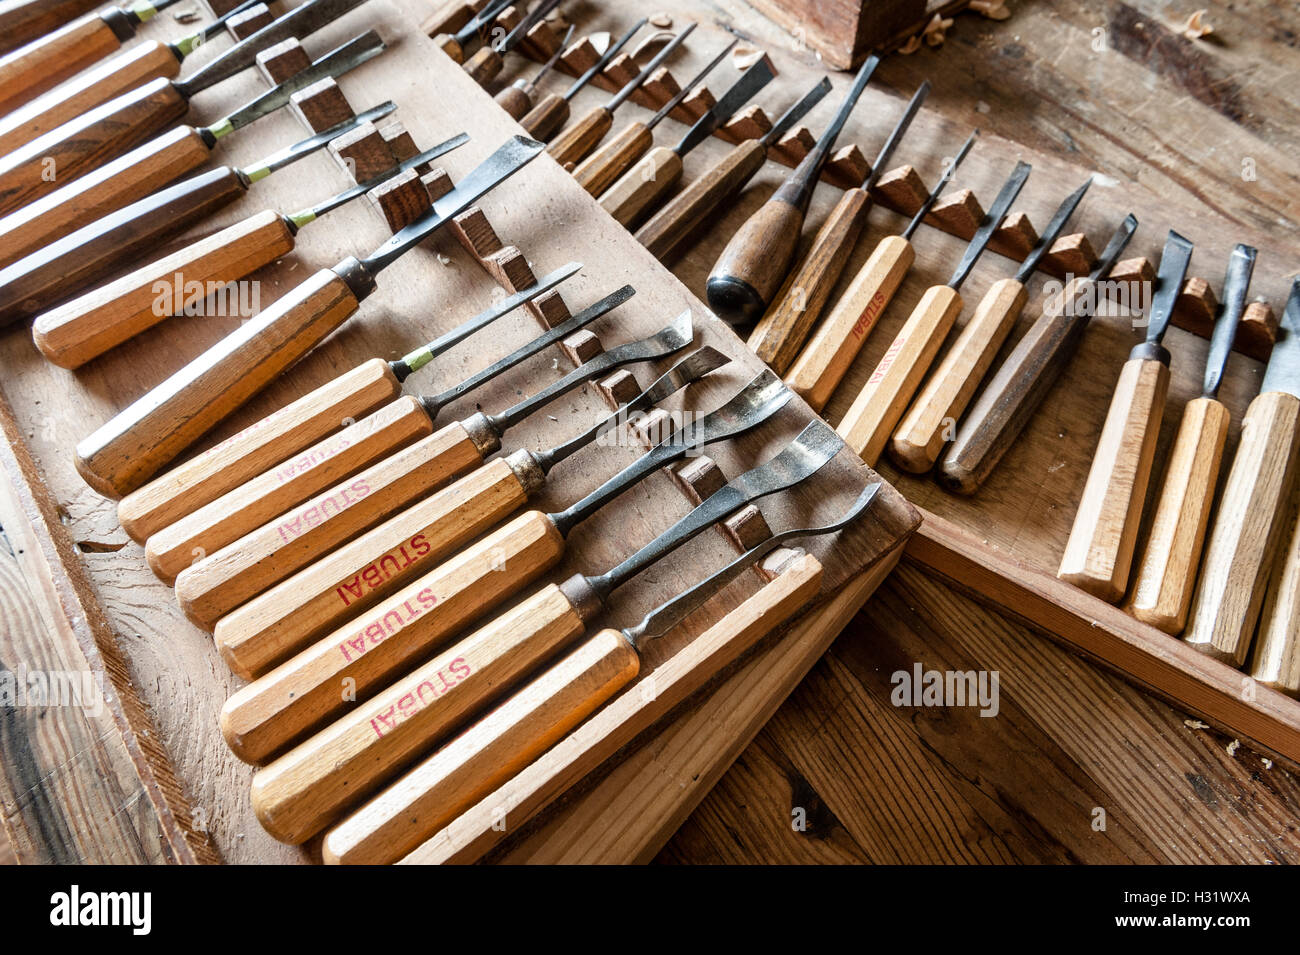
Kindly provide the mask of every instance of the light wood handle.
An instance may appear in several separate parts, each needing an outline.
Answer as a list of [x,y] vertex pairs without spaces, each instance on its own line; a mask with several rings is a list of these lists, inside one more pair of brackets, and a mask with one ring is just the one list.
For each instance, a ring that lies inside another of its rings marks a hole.
[[118,506],[118,521],[131,538],[142,545],[148,537],[276,465],[286,461],[325,436],[370,413],[401,395],[401,385],[386,361],[373,358],[330,381],[162,475],[122,499]]
[[520,124],[531,137],[539,141],[548,141],[568,120],[570,113],[569,102],[557,93],[548,93],[520,120]]
[[252,781],[252,803],[260,823],[276,839],[297,845],[335,821],[348,804],[371,794],[421,754],[442,743],[454,727],[482,711],[488,703],[504,694],[523,677],[583,633],[584,621],[556,585],[548,585],[384,689],[367,701],[257,772]]
[[954,437],[957,423],[1019,316],[1027,299],[1025,286],[1012,277],[993,283],[943,359],[934,370],[900,423],[890,444],[891,457],[903,470],[924,474],[934,466],[944,445]]
[[1170,457],[1150,532],[1125,609],[1136,618],[1169,634],[1179,634],[1185,626],[1229,427],[1230,415],[1225,405],[1215,399],[1200,397],[1187,403]]
[[785,278],[800,238],[804,220],[804,210],[775,196],[770,199],[743,224],[728,242],[710,274],[708,287],[710,303],[720,302],[724,310],[743,319],[757,320],[768,308]]
[[895,427],[963,307],[961,296],[949,286],[935,286],[926,291],[837,427],[837,432],[868,465],[874,466]]
[[632,229],[658,201],[671,190],[681,178],[683,167],[681,158],[674,150],[663,147],[655,147],[601,196],[600,204],[612,217],[626,228]]
[[511,84],[500,90],[493,99],[515,120],[521,120],[532,108],[532,100],[528,93],[517,85]]
[[59,86],[0,117],[0,156],[11,153],[20,147],[107,102],[158,78],[174,78],[179,72],[179,61],[166,45],[153,41],[143,41],[132,46],[73,80]]
[[84,480],[101,495],[117,498],[142,486],[153,475],[342,324],[358,308],[358,300],[341,277],[328,268],[317,273],[244,324],[118,414],[77,445],[75,463]]
[[1244,663],[1259,618],[1265,587],[1284,534],[1285,512],[1297,471],[1295,460],[1300,448],[1300,398],[1283,392],[1267,392],[1254,397],[1244,416],[1239,444],[1215,516],[1184,639],[1198,649],[1240,667]]
[[120,48],[121,43],[114,31],[101,16],[93,14],[69,24],[5,55],[0,61],[0,113],[6,113],[44,93]]
[[1058,577],[1108,602],[1116,603],[1125,595],[1171,374],[1167,365],[1155,359],[1132,358],[1125,362],[1118,380],[1058,572]]
[[284,217],[270,209],[241,221],[38,316],[33,327],[34,343],[50,362],[73,370],[147,329],[188,308],[202,309],[208,296],[223,294],[228,285],[291,252],[296,241]]
[[633,121],[607,142],[603,144],[575,167],[572,174],[574,178],[590,195],[599,197],[653,145],[653,135],[648,126],[638,121]]
[[536,759],[638,676],[640,665],[638,655],[619,630],[601,630],[429,758],[366,803],[327,833],[323,846],[324,861],[334,864],[378,864],[396,861]]
[[[108,102],[0,158],[0,213],[10,213],[43,197],[69,190],[79,179],[144,144],[130,162],[115,164],[112,177],[98,176],[93,191],[71,189],[69,198],[60,199],[59,205],[75,204],[79,225],[156,190],[208,159],[209,150],[193,129],[188,136],[163,137],[163,143],[145,141],[186,113],[187,103],[168,79],[159,79]],[[16,260],[12,245],[8,242],[0,247],[5,265]],[[44,232],[46,242],[72,231],[51,232],[48,227]],[[130,196],[111,205],[102,196]],[[143,175],[149,188],[142,190],[138,183]],[[139,172],[131,168],[137,162],[145,168]],[[172,173],[172,161],[181,165]]]
[[482,46],[463,63],[463,68],[480,86],[484,86],[500,74],[503,67],[503,56],[489,43]]
[[232,695],[221,712],[221,729],[232,751],[245,762],[258,763],[349,708],[353,701],[363,701],[413,661],[426,657],[469,624],[523,588],[559,561],[565,544],[551,520],[538,511],[528,511],[433,569],[361,616],[344,625]]
[[[914,260],[914,249],[911,243],[898,235],[882,239],[818,328],[785,377],[786,383],[806,400],[814,410],[820,411],[827,403],[859,353],[871,331],[899,288]],[[786,289],[751,337],[751,348],[762,330],[760,344],[776,358],[784,359],[790,355],[789,345],[796,343],[800,319],[797,308],[800,298],[792,289]],[[829,285],[820,292],[823,303]]]
[[46,35],[52,31],[100,6],[100,0],[17,0],[3,6],[0,10],[0,52],[7,52]]
[[1300,481],[1294,483],[1282,540],[1268,587],[1251,666],[1251,676],[1257,681],[1293,696],[1300,696],[1300,578]]
[[[424,494],[481,464],[483,456],[462,424],[454,422],[371,465],[343,481],[275,517],[183,570],[176,578],[176,595],[181,608],[193,622],[211,631],[220,617],[294,573],[318,557],[397,511]],[[379,444],[391,444],[395,436],[381,432]],[[382,455],[387,448],[372,449]]]
[[761,167],[766,157],[766,150],[758,140],[750,139],[739,144],[716,164],[685,187],[637,230],[635,237],[657,258],[663,259],[676,249],[706,217],[726,199],[737,192]]
[[180,572],[324,491],[390,454],[432,432],[432,421],[416,399],[405,396],[257,476],[149,537],[145,549],[147,562],[159,578],[170,584]]
[[612,113],[603,106],[597,106],[581,117],[551,141],[546,150],[561,166],[580,161],[599,143],[612,127]]
[[232,671],[246,679],[252,679],[412,581],[524,505],[529,495],[525,484],[508,459],[497,458],[388,519],[381,524],[307,566],[221,618],[213,631],[217,646]]

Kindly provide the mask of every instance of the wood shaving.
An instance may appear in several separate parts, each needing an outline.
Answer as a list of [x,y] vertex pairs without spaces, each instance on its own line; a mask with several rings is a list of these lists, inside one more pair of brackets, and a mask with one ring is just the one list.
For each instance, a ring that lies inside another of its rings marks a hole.
[[909,55],[919,50],[922,45],[922,36],[918,34],[909,39],[904,45],[899,48],[898,52],[903,55]]
[[766,53],[762,50],[739,44],[732,52],[733,63],[737,70],[743,71],[763,59]]
[[1241,745],[1240,740],[1235,739],[1227,745],[1226,750],[1227,753],[1230,757],[1235,756],[1236,752]]
[[1263,767],[1267,770],[1271,770],[1274,764],[1272,760],[1267,758],[1261,757],[1261,763]]
[[605,30],[600,32],[591,34],[586,38],[593,48],[599,55],[603,55],[610,47],[612,40],[611,34]]
[[173,16],[176,21],[183,24],[192,23],[201,18],[197,10],[193,8],[185,8],[174,12]]
[[659,29],[669,29],[672,25],[672,19],[666,12],[659,12],[649,17],[649,23],[653,26]]
[[1205,9],[1200,9],[1191,14],[1182,30],[1183,35],[1190,40],[1200,39],[1213,33],[1213,27],[1203,19],[1209,12]]
[[661,31],[653,34],[640,43],[631,54],[632,60],[643,65],[651,59],[664,46],[676,37],[672,32],[665,32]]
[[1184,719],[1184,725],[1190,729],[1197,730],[1208,729],[1209,725],[1199,720],[1191,719]]
[[1011,15],[1005,4],[1005,0],[971,0],[970,9],[974,10],[987,18],[1000,21],[1008,19]]
[[947,29],[951,28],[954,22],[952,18],[943,18],[940,14],[936,13],[923,32],[924,39],[927,45],[935,48],[945,41]]

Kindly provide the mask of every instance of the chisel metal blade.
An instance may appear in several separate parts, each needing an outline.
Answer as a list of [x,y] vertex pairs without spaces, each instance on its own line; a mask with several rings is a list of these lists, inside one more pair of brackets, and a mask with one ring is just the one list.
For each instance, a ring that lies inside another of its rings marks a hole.
[[799,100],[787,109],[777,120],[771,129],[760,140],[766,147],[778,141],[824,97],[832,89],[829,77],[825,77]]
[[1099,280],[1111,270],[1130,241],[1138,226],[1138,220],[1131,212],[1123,220],[1107,244],[1100,258],[1089,277],[1094,282]]
[[962,257],[948,284],[955,289],[959,288],[1009,211],[1010,207],[1020,192],[1032,168],[1029,163],[1020,161],[1002,188],[979,228],[964,252]]
[[280,150],[240,170],[247,182],[255,182],[288,165],[300,158],[323,147],[339,136],[367,122],[373,122],[393,113],[397,106],[390,100],[332,127]]
[[909,127],[931,89],[929,81],[925,80],[913,94],[906,109],[895,125],[877,156],[870,173],[862,188],[868,191],[876,184],[884,173],[890,158]]
[[680,155],[684,155],[710,136],[713,132],[774,78],[772,66],[765,56],[748,68],[745,72],[717,101],[713,107],[694,123],[674,149]]
[[1273,346],[1261,387],[1261,393],[1280,391],[1300,397],[1300,277],[1294,281],[1279,326],[1279,337]]
[[1063,200],[1029,254],[1023,261],[1021,267],[1014,277],[1023,284],[1031,277],[1041,259],[1058,237],[1092,183],[1092,176],[1077,190]]
[[1239,243],[1231,253],[1222,290],[1222,302],[1219,313],[1212,331],[1203,382],[1203,396],[1212,397],[1216,395],[1222,380],[1224,370],[1232,349],[1239,323],[1246,307],[1246,300],[1257,255],[1255,248]]
[[1171,229],[1164,246],[1158,271],[1156,291],[1150,308],[1145,345],[1158,345],[1162,340],[1171,319],[1176,301],[1182,290],[1188,266],[1193,250],[1193,243]]

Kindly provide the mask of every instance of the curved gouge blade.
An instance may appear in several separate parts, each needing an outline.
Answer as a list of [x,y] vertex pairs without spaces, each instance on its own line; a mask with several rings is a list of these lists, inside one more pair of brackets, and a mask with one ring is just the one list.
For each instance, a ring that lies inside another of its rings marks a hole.
[[1219,315],[1212,332],[1203,381],[1202,397],[1215,397],[1219,388],[1227,361],[1231,353],[1237,330],[1246,306],[1246,297],[1250,284],[1257,253],[1255,248],[1242,244],[1237,244],[1231,254],[1222,289],[1222,302]]
[[1041,259],[1054,243],[1092,183],[1092,176],[1077,190],[1062,201],[1053,216],[1017,272],[1014,279],[1021,283],[1026,283],[1032,275]]
[[900,234],[902,238],[910,240],[915,231],[930,212],[953,177],[957,168],[962,162],[979,136],[980,130],[974,129],[951,162],[945,164],[945,169],[939,181],[905,228]]
[[275,152],[239,171],[248,182],[255,182],[326,146],[333,140],[367,122],[373,122],[392,114],[397,106],[390,100],[337,124],[323,131]]
[[[652,129],[678,106],[692,90],[696,89],[721,62],[740,40],[735,38],[701,69],[685,84],[647,121],[646,126]],[[696,125],[705,120],[712,111],[711,109]],[[761,64],[757,63],[751,69],[756,68]],[[770,75],[770,66],[767,71]]]
[[[769,60],[765,57],[749,67],[701,118],[695,122],[674,148],[675,152],[683,156],[714,133],[719,126],[731,118],[733,114],[769,83],[775,76]],[[694,89],[704,77],[699,77],[686,90]],[[735,45],[734,41],[719,57],[723,56]]]
[[974,236],[968,245],[948,285],[955,289],[959,289],[994,234],[999,227],[1022,188],[1032,168],[1030,163],[1019,162],[1003,186]]
[[789,107],[777,120],[766,134],[759,139],[763,146],[768,147],[779,140],[831,90],[831,84],[828,77],[824,77],[821,81],[809,90],[804,96]]
[[1090,281],[1096,282],[1109,273],[1130,241],[1138,225],[1138,219],[1130,212],[1117,228],[1108,242],[1100,258],[1089,276]]
[[591,67],[576,79],[565,92],[561,98],[567,102],[592,79],[602,71],[632,38],[646,23],[648,18],[642,17],[612,45],[605,52]]
[[871,172],[861,188],[869,192],[882,176],[893,153],[907,131],[931,89],[929,81],[925,80],[914,93],[902,115],[896,123],[873,163]]
[[[1130,357],[1139,357],[1138,352],[1142,351],[1142,357],[1155,357],[1157,353],[1152,350],[1151,346],[1159,347],[1171,319],[1178,298],[1182,291],[1193,247],[1191,241],[1170,229],[1162,253],[1156,281],[1156,289],[1149,313],[1145,343],[1135,347]],[[1168,353],[1159,348],[1167,363]]]

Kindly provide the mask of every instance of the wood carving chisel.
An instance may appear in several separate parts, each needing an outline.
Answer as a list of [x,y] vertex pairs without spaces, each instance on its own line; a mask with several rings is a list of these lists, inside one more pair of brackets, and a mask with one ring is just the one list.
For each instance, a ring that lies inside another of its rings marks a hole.
[[[1195,648],[1239,667],[1245,662],[1259,619],[1265,588],[1284,538],[1288,537],[1288,502],[1296,481],[1297,457],[1300,453],[1300,279],[1293,283],[1258,395],[1251,402],[1243,418],[1240,440],[1215,515],[1184,637]],[[1275,629],[1279,621],[1268,620],[1253,669],[1269,680],[1282,675],[1281,665],[1295,650],[1287,650],[1286,632]],[[1289,550],[1283,561],[1283,575],[1291,561]]]
[[558,512],[527,511],[488,534],[349,623],[316,642],[229,697],[221,713],[222,732],[234,753],[243,761],[259,763],[313,729],[350,708],[339,691],[345,680],[356,690],[355,700],[362,700],[414,662],[519,591],[557,563],[564,553],[565,539],[572,528],[649,475],[686,456],[692,448],[741,435],[759,425],[787,403],[793,393],[765,371],[718,411],[694,420],[576,503]]
[[936,474],[936,481],[949,491],[970,495],[976,492],[1023,430],[1077,348],[1102,293],[1101,280],[1110,273],[1135,232],[1139,221],[1130,213],[1112,235],[1091,275],[1071,279],[1059,294],[1048,300],[1042,312],[982,389],[961,422],[954,440],[945,451]]
[[43,36],[95,9],[99,4],[98,0],[12,0],[0,6],[0,52],[6,52]]
[[814,146],[771,198],[742,225],[724,248],[709,277],[706,289],[709,303],[719,316],[732,323],[754,322],[762,315],[786,276],[800,237],[807,208],[824,166],[845,123],[879,63],[877,55],[870,55],[860,68],[837,113]]
[[924,474],[932,468],[1005,339],[1018,319],[1027,299],[1027,284],[1042,258],[1050,249],[1073,214],[1092,182],[1091,176],[1082,186],[1063,201],[1014,276],[994,282],[980,301],[971,317],[923,386],[899,424],[889,447],[891,457],[903,470]]
[[1115,603],[1125,594],[1169,383],[1169,353],[1161,344],[1183,284],[1194,244],[1172,230],[1165,243],[1144,342],[1134,347],[1120,373],[1057,576],[1104,600]]
[[635,236],[651,253],[662,260],[675,250],[697,225],[725,200],[740,191],[766,160],[769,148],[780,140],[832,88],[829,79],[824,78],[783,113],[768,132],[759,138],[746,140],[736,146],[716,164],[686,186],[636,231]]
[[1300,493],[1299,482],[1294,482],[1277,554],[1266,590],[1265,600],[1251,658],[1250,675],[1254,681],[1277,689],[1293,697],[1300,697]]
[[643,17],[638,21],[601,55],[598,61],[577,78],[563,94],[549,93],[544,97],[520,120],[520,124],[530,136],[541,141],[547,141],[568,122],[570,111],[570,102],[573,96],[599,74],[646,23],[648,19]]
[[908,404],[962,310],[962,300],[959,289],[1005,217],[1031,171],[1029,163],[1019,162],[1008,178],[965,251],[949,283],[931,287],[924,293],[900,331],[887,349],[837,428],[848,444],[869,465],[874,465]]
[[560,462],[728,361],[727,357],[707,346],[680,360],[651,386],[599,424],[550,450],[534,452],[522,449],[488,463],[388,519],[222,617],[213,631],[218,649],[235,674],[251,680],[397,590],[509,516],[528,500]]
[[305,281],[115,416],[76,446],[75,462],[79,472],[93,489],[116,499],[138,487],[347,320],[375,288],[377,274],[531,161],[543,146],[524,137],[512,137],[415,221],[405,227],[363,260],[351,256]]
[[594,107],[552,140],[545,150],[562,166],[578,163],[596,147],[612,127],[614,111],[643,84],[695,29],[696,23],[690,23],[657,53],[641,71],[604,104]]
[[520,78],[497,93],[494,99],[513,119],[520,120],[533,108],[537,85],[555,66],[568,47],[575,31],[575,25],[571,24],[554,52],[537,73],[530,78]]
[[[892,155],[929,92],[930,86],[927,80],[917,90],[880,151],[865,182],[859,187],[845,191],[819,230],[808,252],[790,273],[750,335],[747,345],[779,374],[784,374],[799,353],[845,265],[865,224],[873,202],[871,193],[886,171]],[[840,312],[840,322],[828,322],[823,336],[838,334],[844,338],[843,358],[850,361],[872,321],[855,318],[843,329],[845,315]],[[964,149],[949,168],[954,169],[964,156]],[[875,273],[865,272],[860,281],[867,282]],[[898,264],[905,273],[910,261]],[[860,295],[845,296],[852,303]],[[888,255],[890,246],[886,245],[881,255]],[[882,293],[886,298],[894,293],[890,290]],[[945,185],[942,179],[935,192]]]
[[[272,210],[263,211],[193,243],[36,317],[32,335],[39,350],[53,363],[72,370],[175,314],[203,313],[203,301],[234,282],[293,251],[299,229],[399,175],[422,166],[468,141],[468,136],[462,133],[409,159],[383,175],[354,186],[326,200],[288,215]],[[158,307],[158,283],[180,283],[176,276],[183,276],[185,288],[199,289],[194,296],[175,294],[172,309]]]
[[454,34],[441,34],[433,39],[457,64],[463,64],[466,58],[466,54],[475,43],[484,40],[498,14],[512,4],[512,0],[491,0],[476,13]]
[[[654,145],[653,129],[665,118],[694,90],[698,87],[736,45],[740,40],[734,39],[701,69],[647,121],[633,120],[618,134],[595,150],[573,169],[574,178],[590,195],[599,196],[621,175]],[[770,64],[765,60],[750,69],[761,67],[771,76]]]
[[[649,548],[603,576],[574,576],[559,586],[545,587],[526,602],[534,611],[506,632],[487,625],[454,645],[471,671],[444,694],[388,729],[385,711],[374,704],[410,681],[403,681],[254,774],[253,803],[260,821],[275,838],[296,843],[300,832],[328,822],[348,805],[338,793],[339,782],[354,775],[372,777],[353,756],[358,748],[382,754],[385,777],[423,756],[446,735],[439,720],[456,717],[451,711],[478,702],[468,698],[482,682],[477,676],[489,667],[505,667],[504,654],[531,651],[547,661],[579,640],[580,645],[542,671],[533,682],[483,716],[341,822],[325,836],[324,856],[330,863],[394,862],[515,775],[637,677],[646,643],[668,631],[776,549],[797,538],[833,533],[849,525],[869,508],[881,485],[870,484],[845,514],[831,524],[777,533],[706,579],[651,611],[635,626],[622,630],[604,629],[583,641],[587,625],[604,607],[612,590],[666,552],[674,527]],[[708,499],[678,525],[694,528],[742,497],[751,500],[767,487],[783,490],[811,477],[833,444],[830,427],[817,421],[773,460],[753,470]],[[319,763],[296,780],[304,759],[315,749],[341,760],[337,771]],[[718,651],[734,661],[767,630],[755,626],[748,636]],[[811,598],[821,577],[815,574],[799,604]],[[363,713],[377,722],[384,732],[356,720]],[[776,608],[763,608],[754,615],[777,614]],[[366,779],[367,791],[383,783]],[[445,652],[434,659],[446,667]]]
[[695,122],[674,148],[655,147],[600,195],[600,204],[610,215],[627,228],[632,228],[666,195],[676,186],[682,175],[684,157],[730,118],[775,76],[769,60],[763,58],[749,67],[701,118]]
[[[301,471],[326,465],[351,446],[351,439],[339,435],[347,426],[397,401],[407,378],[443,355],[448,349],[513,310],[542,296],[582,269],[579,263],[568,263],[396,361],[371,358],[258,421],[209,450],[186,461],[121,499],[118,508],[118,520],[131,538],[142,544],[156,533],[267,472],[278,472],[285,482]],[[558,340],[551,330],[513,353],[519,362]],[[572,318],[555,328],[578,330]],[[481,372],[468,379],[480,383],[489,379]]]
[[[107,275],[153,251],[165,241],[204,221],[207,217],[242,198],[252,185],[270,174],[320,150],[341,135],[392,113],[397,107],[390,101],[242,168],[217,167],[140,198],[58,238],[42,243],[0,269],[0,325],[24,320],[102,281]],[[53,227],[75,203],[64,203],[57,216],[38,215],[47,205],[43,199],[0,220],[0,237],[14,237],[31,246],[31,233]],[[24,220],[26,228],[17,231],[15,221]]]
[[502,39],[498,42],[485,43],[477,52],[464,62],[463,68],[479,85],[485,85],[499,75],[504,63],[504,54],[514,49],[522,41],[535,25],[559,5],[560,0],[540,0],[533,10],[526,14],[514,28]]
[[1229,427],[1230,411],[1216,398],[1246,302],[1257,250],[1239,243],[1231,253],[1222,291],[1222,301],[1210,340],[1201,395],[1187,402],[1170,455],[1149,535],[1125,609],[1136,618],[1170,634],[1179,634],[1185,626]]

